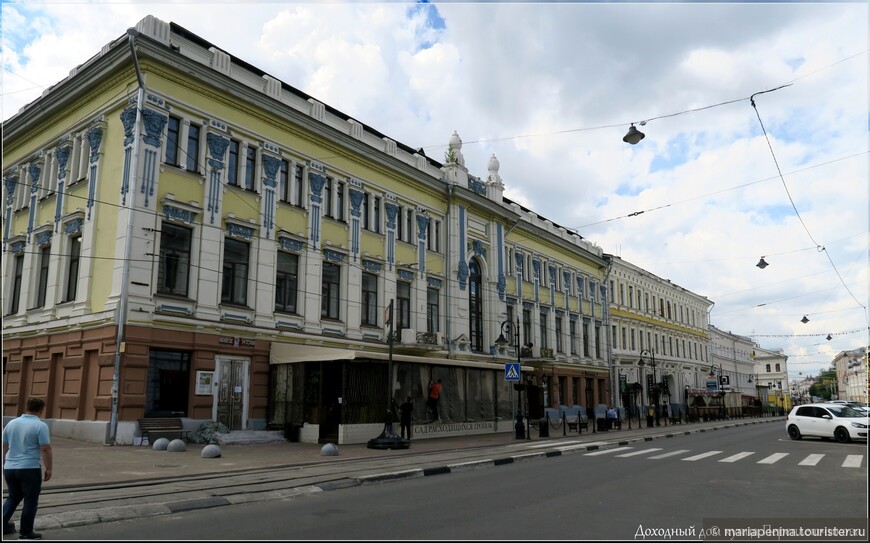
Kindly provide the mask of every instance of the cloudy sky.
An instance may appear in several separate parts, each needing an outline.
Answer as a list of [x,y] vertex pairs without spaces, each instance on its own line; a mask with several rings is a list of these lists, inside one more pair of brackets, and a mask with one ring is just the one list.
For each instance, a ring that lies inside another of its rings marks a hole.
[[[785,350],[792,376],[816,374],[840,351],[868,345],[868,7],[866,3],[557,3],[549,4],[432,2],[336,3],[309,2],[84,2],[51,1],[2,3],[2,117],[4,121],[148,14],[176,23],[276,77],[397,140],[441,160],[452,131],[461,135],[466,163],[473,174],[485,177],[488,156],[498,156],[507,197],[584,236],[604,249],[715,302],[710,319],[719,329],[755,337],[762,347]],[[647,135],[634,147],[621,141],[632,121]],[[755,266],[762,255],[770,265],[763,270]]]

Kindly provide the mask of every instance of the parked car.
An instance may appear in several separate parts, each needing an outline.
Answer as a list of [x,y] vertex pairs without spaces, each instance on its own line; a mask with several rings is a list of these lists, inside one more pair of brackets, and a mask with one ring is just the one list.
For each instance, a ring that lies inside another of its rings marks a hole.
[[833,438],[840,442],[848,442],[852,440],[867,440],[870,423],[867,414],[844,404],[823,403],[795,406],[790,412],[787,418],[786,429],[790,439],[799,440],[804,436],[813,436],[825,439]]

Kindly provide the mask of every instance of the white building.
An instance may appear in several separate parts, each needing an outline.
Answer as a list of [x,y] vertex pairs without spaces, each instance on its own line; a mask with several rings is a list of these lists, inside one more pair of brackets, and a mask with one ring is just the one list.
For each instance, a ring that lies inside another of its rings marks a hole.
[[[711,366],[708,329],[708,313],[713,303],[705,297],[694,293],[616,256],[610,256],[609,291],[611,354],[615,381],[630,389],[632,384],[638,384],[643,388],[642,397],[633,399],[634,405],[647,404],[654,400],[657,393],[661,396],[658,403],[667,402],[672,414],[683,412],[687,390],[702,387]],[[626,398],[622,398],[621,405],[626,406]]]
[[837,377],[838,398],[842,400],[868,402],[867,352],[863,347],[853,350],[840,352],[834,359],[834,365]]

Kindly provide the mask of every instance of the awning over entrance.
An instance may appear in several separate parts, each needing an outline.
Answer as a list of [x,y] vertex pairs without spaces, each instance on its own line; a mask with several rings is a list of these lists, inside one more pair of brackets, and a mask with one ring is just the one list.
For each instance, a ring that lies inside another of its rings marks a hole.
[[314,347],[296,344],[281,343],[272,341],[271,345],[270,364],[284,364],[306,362],[314,362],[336,360],[350,360],[356,358],[357,351],[346,349],[322,347]]
[[[283,343],[274,341],[271,343],[270,364],[287,364],[307,362],[335,361],[340,360],[389,360],[389,352],[367,351],[330,347],[311,346],[300,344]],[[433,357],[426,357],[398,354],[393,354],[393,361],[411,363],[467,367],[496,370],[504,370],[504,363],[483,361]],[[532,372],[533,368],[523,364],[522,371]]]

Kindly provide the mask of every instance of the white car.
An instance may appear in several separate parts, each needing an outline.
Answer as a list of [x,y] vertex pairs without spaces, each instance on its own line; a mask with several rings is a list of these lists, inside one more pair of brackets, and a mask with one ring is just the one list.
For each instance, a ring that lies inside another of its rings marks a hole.
[[798,440],[805,436],[813,436],[825,439],[833,438],[840,442],[848,442],[852,440],[867,440],[870,421],[866,413],[857,410],[847,405],[827,403],[820,403],[795,406],[787,416],[786,429],[790,439]]

